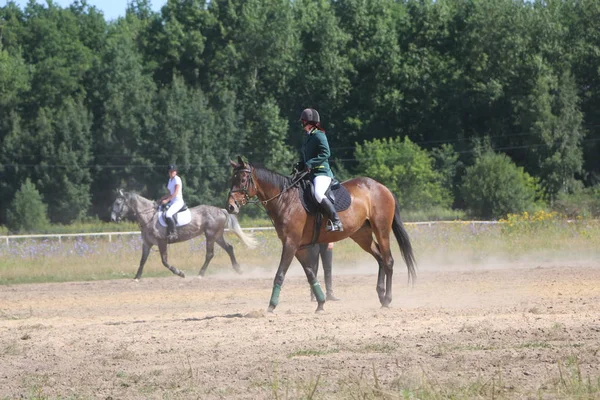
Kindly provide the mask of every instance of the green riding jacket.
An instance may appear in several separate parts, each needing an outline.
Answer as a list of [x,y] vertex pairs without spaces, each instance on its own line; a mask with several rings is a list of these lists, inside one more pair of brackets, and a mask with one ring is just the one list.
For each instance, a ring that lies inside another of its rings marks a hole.
[[334,178],[328,160],[330,156],[330,150],[326,135],[323,131],[313,128],[306,136],[303,143],[301,151],[304,163],[310,169],[313,176],[324,175]]

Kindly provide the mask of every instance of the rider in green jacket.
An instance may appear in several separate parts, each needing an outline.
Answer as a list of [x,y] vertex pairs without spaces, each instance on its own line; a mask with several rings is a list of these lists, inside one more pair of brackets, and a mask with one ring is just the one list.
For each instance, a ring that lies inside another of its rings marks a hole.
[[328,231],[343,231],[343,226],[338,216],[334,206],[325,194],[334,176],[330,168],[328,160],[330,156],[330,149],[324,129],[320,126],[320,116],[316,110],[308,108],[302,111],[300,118],[304,131],[306,135],[301,150],[303,160],[296,164],[296,169],[308,171],[314,186],[315,198],[320,205],[323,211],[329,218]]

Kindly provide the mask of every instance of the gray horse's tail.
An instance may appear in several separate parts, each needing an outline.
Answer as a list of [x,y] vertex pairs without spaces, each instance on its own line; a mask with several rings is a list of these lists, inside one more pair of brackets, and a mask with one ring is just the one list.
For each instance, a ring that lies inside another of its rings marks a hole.
[[244,233],[235,215],[230,214],[227,210],[223,209],[222,210],[227,217],[227,228],[233,230],[238,237],[243,241],[245,245],[252,249],[257,246],[257,242],[255,238],[251,235]]

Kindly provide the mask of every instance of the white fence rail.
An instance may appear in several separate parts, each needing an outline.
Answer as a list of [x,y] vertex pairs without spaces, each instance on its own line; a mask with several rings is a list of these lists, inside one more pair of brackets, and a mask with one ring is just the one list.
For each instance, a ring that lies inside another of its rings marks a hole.
[[[11,235],[0,236],[0,240],[6,243],[6,247],[10,247],[10,240],[31,239],[56,238],[61,243],[63,238],[84,237],[97,237],[102,236],[107,237],[109,242],[112,242],[113,236],[130,235],[140,235],[140,231],[131,231],[129,232],[111,232],[89,233],[52,234]],[[407,226],[416,225],[426,225],[431,226],[437,224],[453,224],[457,223],[462,224],[495,224],[499,221],[431,221],[429,222],[407,222],[403,224]],[[252,227],[248,228],[241,228],[245,231],[264,231],[273,230],[273,227]]]

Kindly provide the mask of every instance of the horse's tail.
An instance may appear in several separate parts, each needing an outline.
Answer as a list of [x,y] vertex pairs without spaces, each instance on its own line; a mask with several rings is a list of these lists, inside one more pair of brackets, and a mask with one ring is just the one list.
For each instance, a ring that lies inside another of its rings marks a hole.
[[256,239],[250,235],[243,232],[235,215],[231,214],[226,210],[222,209],[225,214],[227,218],[227,228],[232,229],[239,238],[243,241],[245,245],[252,249],[252,248],[256,247],[257,243]]
[[416,262],[410,240],[407,232],[405,229],[400,216],[400,212],[397,198],[394,194],[395,210],[392,228],[394,234],[397,240],[408,270],[409,280],[409,284],[412,280],[413,285],[416,281]]

